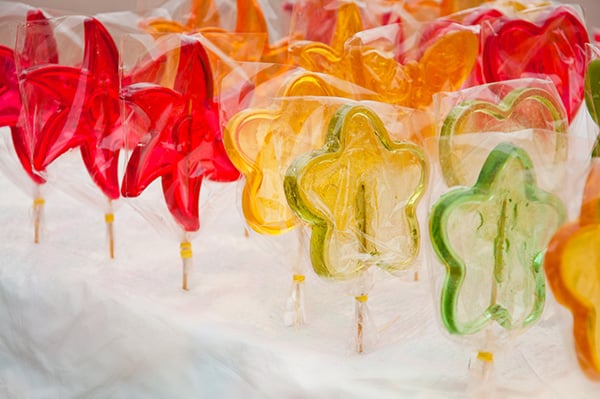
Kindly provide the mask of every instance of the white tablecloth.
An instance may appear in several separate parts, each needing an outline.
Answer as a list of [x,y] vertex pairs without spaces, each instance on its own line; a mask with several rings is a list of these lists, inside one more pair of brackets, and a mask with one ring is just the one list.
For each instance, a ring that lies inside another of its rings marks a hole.
[[[445,335],[436,318],[434,298],[426,278],[418,284],[385,277],[376,282],[368,303],[380,339],[361,356],[352,349],[353,299],[337,286],[320,280],[309,273],[306,282],[307,325],[300,329],[284,327],[282,316],[291,281],[289,255],[257,234],[246,237],[237,204],[238,185],[207,185],[206,192],[213,192],[218,201],[204,201],[202,230],[194,239],[194,266],[189,293],[179,289],[181,271],[177,238],[169,233],[159,234],[130,206],[122,203],[116,213],[116,260],[108,260],[102,210],[53,188],[47,189],[45,226],[41,243],[35,246],[30,218],[32,197],[23,193],[4,176],[0,176],[0,398],[296,398],[465,398],[470,349]],[[577,367],[572,344],[569,313],[554,303],[550,294],[542,321],[515,340],[514,345],[496,355],[496,382],[500,398],[600,398],[600,384],[589,383]]]

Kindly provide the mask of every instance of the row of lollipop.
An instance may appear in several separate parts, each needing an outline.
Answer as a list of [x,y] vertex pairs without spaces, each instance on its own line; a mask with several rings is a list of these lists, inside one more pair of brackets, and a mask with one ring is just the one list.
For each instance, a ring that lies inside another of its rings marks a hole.
[[[311,232],[307,250],[315,273],[331,281],[354,281],[357,350],[362,353],[372,269],[414,276],[420,264],[427,263],[440,296],[440,318],[450,335],[468,337],[478,348],[484,365],[490,364],[502,338],[525,329],[542,316],[546,294],[544,270],[558,300],[574,311],[577,352],[584,371],[593,378],[600,378],[600,327],[595,316],[600,301],[597,295],[598,263],[596,259],[598,182],[595,155],[584,193],[571,172],[587,168],[596,132],[576,131],[588,115],[581,105],[586,93],[591,116],[598,122],[600,70],[580,12],[576,7],[537,1],[496,1],[459,11],[460,2],[411,1],[362,5],[351,2],[298,1],[291,8],[291,33],[277,41],[270,39],[268,25],[258,2],[237,0],[236,28],[226,28],[217,3],[192,1],[188,15],[177,22],[172,15],[138,17],[128,30],[111,16],[50,18],[46,13],[22,6],[22,23],[11,22],[14,44],[0,47],[0,125],[10,127],[10,146],[33,185],[35,239],[37,243],[43,198],[40,188],[53,178],[51,164],[73,151],[79,151],[86,169],[104,199],[107,226],[112,230],[114,201],[121,197],[138,197],[159,179],[167,210],[179,232],[185,290],[192,253],[191,238],[200,227],[199,198],[203,179],[229,183],[244,177],[240,208],[250,230],[267,238],[293,232],[303,246],[305,231]],[[305,271],[300,261],[292,260],[291,325],[304,323],[303,288]],[[566,225],[570,207],[584,197],[578,221]],[[430,234],[421,233],[426,220]]]

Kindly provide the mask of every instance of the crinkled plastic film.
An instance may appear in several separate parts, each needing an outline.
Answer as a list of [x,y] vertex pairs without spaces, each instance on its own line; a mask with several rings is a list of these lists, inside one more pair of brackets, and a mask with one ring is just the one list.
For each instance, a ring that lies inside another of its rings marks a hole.
[[173,35],[159,40],[155,46],[160,50],[152,57],[139,59],[140,63],[124,74],[122,98],[126,107],[134,112],[127,115],[128,123],[127,130],[146,134],[141,137],[125,136],[135,141],[126,146],[133,149],[126,168],[122,191],[127,197],[137,197],[150,183],[161,177],[165,199],[173,217],[184,231],[193,232],[199,228],[198,205],[198,195],[203,178],[222,182],[236,180],[239,175],[225,154],[222,143],[222,134],[219,120],[218,105],[215,101],[214,82],[208,55],[203,45],[196,37]]
[[575,343],[575,349],[580,366],[587,376],[594,380],[600,380],[600,349],[598,345],[598,336],[600,329],[595,316],[600,303],[597,293],[597,285],[600,280],[598,268],[599,262],[597,252],[599,221],[597,208],[600,195],[598,188],[600,184],[598,157],[594,156],[585,185],[579,217],[561,227],[554,235],[549,243],[544,265],[549,285],[558,301],[573,313],[573,332]]
[[[224,141],[227,152],[233,162],[245,177],[240,195],[243,216],[252,232],[258,233],[257,240],[270,252],[280,254],[299,254],[292,257],[293,283],[284,318],[287,325],[302,325],[305,318],[304,306],[301,302],[304,296],[305,254],[308,250],[308,240],[304,238],[305,227],[288,206],[283,187],[283,177],[288,166],[297,157],[322,146],[329,121],[339,107],[353,102],[349,98],[368,98],[370,93],[347,82],[325,75],[280,65],[262,64],[243,64],[230,77],[233,82],[240,78],[242,83],[229,85],[249,88],[239,100],[244,104],[222,102],[223,120],[226,124]],[[408,116],[412,111],[389,105],[370,102],[385,114],[386,120],[400,136],[409,137],[415,131]],[[264,80],[266,74],[273,75],[272,79]]]
[[[218,1],[210,0],[206,1],[190,0],[179,0],[163,3],[160,8],[160,11],[141,19],[138,23],[139,27],[152,34],[175,33],[191,33],[203,29],[222,29],[233,30],[235,27],[235,1]],[[156,7],[151,0],[142,0],[138,8],[143,10]]]

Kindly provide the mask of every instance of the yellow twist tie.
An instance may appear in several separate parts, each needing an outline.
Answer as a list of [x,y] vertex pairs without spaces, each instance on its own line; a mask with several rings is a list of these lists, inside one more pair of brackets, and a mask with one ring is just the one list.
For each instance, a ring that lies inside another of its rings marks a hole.
[[114,214],[112,213],[109,213],[105,214],[105,222],[108,224],[110,224],[114,222]]
[[482,351],[478,352],[477,357],[478,359],[487,363],[492,363],[494,359],[494,357],[493,353],[489,352],[480,352]]
[[185,241],[180,244],[180,250],[181,258],[184,259],[188,259],[192,258],[192,246],[190,242],[189,241]]
[[294,274],[293,277],[293,281],[296,282],[304,282],[305,280],[305,275],[299,274]]
[[364,294],[366,295],[360,295],[355,297],[356,301],[360,302],[361,303],[365,303],[368,299],[368,295]]
[[45,199],[43,198],[35,198],[33,202],[34,206],[43,206],[45,203]]

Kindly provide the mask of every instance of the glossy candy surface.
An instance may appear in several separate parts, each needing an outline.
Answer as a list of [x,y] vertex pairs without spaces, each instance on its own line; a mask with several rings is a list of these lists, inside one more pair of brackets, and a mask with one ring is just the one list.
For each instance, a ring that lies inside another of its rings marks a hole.
[[284,187],[291,208],[304,220],[312,226],[310,254],[313,267],[319,276],[343,280],[355,277],[371,266],[379,267],[391,272],[408,269],[418,253],[421,240],[415,209],[427,185],[428,169],[423,150],[412,143],[392,141],[380,118],[371,110],[363,106],[344,106],[337,111],[329,124],[325,144],[321,149],[297,158],[290,166],[285,176]]
[[450,333],[461,335],[475,334],[495,320],[505,330],[519,329],[528,326],[539,318],[543,310],[545,298],[545,285],[542,267],[543,253],[552,234],[565,219],[565,211],[562,203],[556,196],[538,188],[532,162],[526,152],[510,143],[501,143],[492,150],[482,168],[477,182],[470,188],[461,187],[453,189],[440,197],[433,206],[429,216],[430,236],[435,253],[446,270],[441,293],[441,317],[444,325]]
[[233,181],[239,177],[239,173],[230,162],[223,146],[217,106],[213,98],[213,82],[207,54],[199,41],[181,35],[180,55],[172,88],[152,83],[135,83],[123,88],[123,100],[142,117],[135,120],[148,125],[130,127],[148,132],[133,150],[126,169],[121,192],[126,197],[137,197],[151,182],[160,177],[165,200],[170,212],[178,224],[186,231],[195,231],[199,229],[199,198],[201,185],[204,178],[216,181]]

